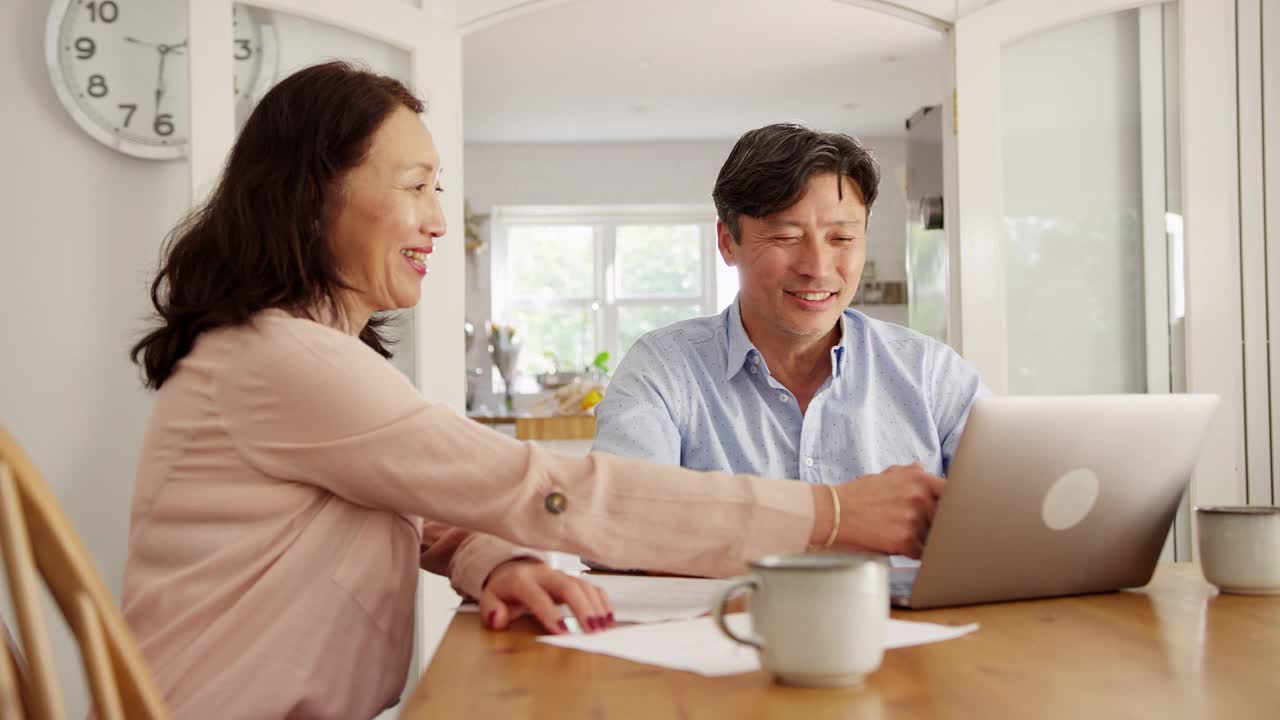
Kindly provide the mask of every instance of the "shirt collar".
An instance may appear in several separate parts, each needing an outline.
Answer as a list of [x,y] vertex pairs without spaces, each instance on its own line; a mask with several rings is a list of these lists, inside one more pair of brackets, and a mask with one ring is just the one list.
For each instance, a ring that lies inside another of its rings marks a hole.
[[[736,298],[725,311],[725,318],[727,337],[725,374],[726,379],[732,379],[748,361],[752,353],[760,354],[747,335],[742,323],[739,302]],[[846,349],[851,342],[849,313],[841,313],[839,321],[840,338],[837,344],[830,350],[831,355],[832,377],[840,378],[844,358],[847,353]]]
[[752,351],[758,352],[748,337],[742,323],[739,302],[736,298],[725,311],[726,319],[727,344],[726,365],[726,379],[732,379],[737,373],[741,371]]
[[831,348],[830,355],[832,371],[832,377],[837,379],[841,376],[844,357],[848,353],[847,349],[851,343],[850,320],[848,312],[843,312],[840,317],[838,324],[840,329],[840,338],[837,344]]

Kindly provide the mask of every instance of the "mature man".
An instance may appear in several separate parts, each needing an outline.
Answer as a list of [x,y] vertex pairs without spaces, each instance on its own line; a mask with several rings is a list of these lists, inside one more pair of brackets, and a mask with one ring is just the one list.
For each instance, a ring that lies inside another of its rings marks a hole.
[[855,507],[846,509],[846,520],[862,530],[861,546],[873,551],[918,557],[972,400],[987,392],[975,370],[946,345],[903,327],[871,319],[849,308],[865,262],[869,213],[878,191],[879,168],[867,150],[847,134],[818,132],[797,124],[775,124],[748,132],[738,141],[721,169],[713,194],[718,214],[718,248],[726,264],[737,268],[741,287],[736,301],[719,315],[679,322],[645,335],[627,352],[597,410],[598,428],[594,449],[700,469],[745,473],[831,485],[853,480],[858,490]]

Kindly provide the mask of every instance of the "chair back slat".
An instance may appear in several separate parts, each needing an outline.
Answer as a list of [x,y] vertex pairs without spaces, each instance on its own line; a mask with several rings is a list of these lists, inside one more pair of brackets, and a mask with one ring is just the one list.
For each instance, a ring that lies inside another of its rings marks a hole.
[[4,563],[20,637],[30,671],[34,702],[30,712],[35,718],[59,720],[65,716],[56,675],[54,656],[43,611],[36,565],[22,507],[15,474],[4,457],[0,455],[0,545],[3,549]]
[[[67,621],[76,630],[77,620],[84,612],[77,607],[86,601],[93,610],[91,623],[99,624],[97,636],[103,641],[124,716],[141,720],[167,720],[169,715],[145,660],[114,599],[101,579],[77,532],[49,487],[23,450],[4,429],[0,426],[0,461],[9,465],[21,508],[36,566]],[[94,673],[85,648],[86,638],[76,631],[88,675]]]
[[79,642],[89,687],[93,698],[98,720],[124,720],[124,713],[110,658],[105,635],[96,610],[86,594],[81,593],[76,596],[74,603],[75,613],[71,624]]
[[0,619],[0,632],[3,636],[5,651],[0,654],[0,718],[28,718],[25,708],[31,703],[30,679],[25,669],[24,662],[5,624]]

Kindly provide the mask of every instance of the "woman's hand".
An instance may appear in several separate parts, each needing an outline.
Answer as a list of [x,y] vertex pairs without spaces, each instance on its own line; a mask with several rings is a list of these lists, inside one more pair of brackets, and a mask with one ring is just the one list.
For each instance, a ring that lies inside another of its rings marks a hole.
[[556,571],[540,560],[532,558],[519,558],[499,564],[489,575],[479,599],[479,610],[486,627],[499,630],[505,628],[511,621],[529,611],[552,634],[567,633],[567,628],[558,606],[562,602],[569,606],[583,630],[590,631],[605,629],[613,624],[613,610],[606,593],[600,588],[584,580]]
[[[910,465],[893,466],[880,473],[866,475],[836,488],[840,501],[841,516],[836,544],[879,553],[904,555],[917,559],[921,557],[937,504],[945,488],[946,480],[928,472],[917,462]],[[815,532],[830,532],[834,520],[832,502],[828,496],[825,506],[815,506]],[[814,487],[815,498],[822,497],[824,488]]]

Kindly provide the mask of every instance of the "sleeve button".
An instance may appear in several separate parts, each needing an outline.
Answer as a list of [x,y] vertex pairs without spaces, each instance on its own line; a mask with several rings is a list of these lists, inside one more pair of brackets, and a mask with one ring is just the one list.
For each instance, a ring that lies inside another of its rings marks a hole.
[[567,505],[567,500],[563,494],[559,492],[552,492],[545,497],[544,506],[549,513],[556,514],[563,513]]

